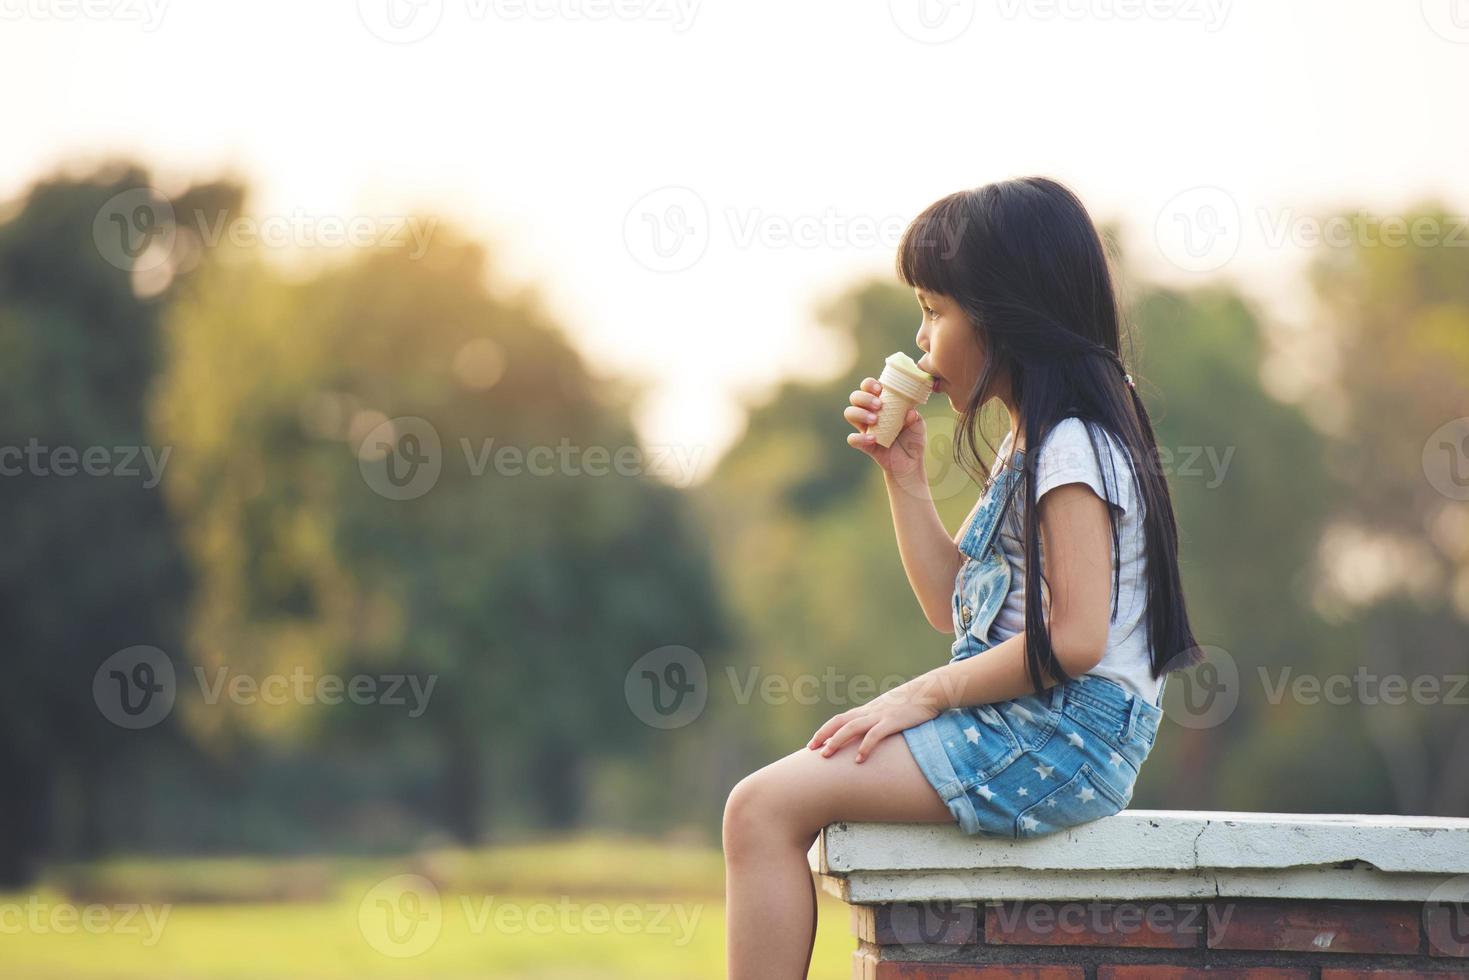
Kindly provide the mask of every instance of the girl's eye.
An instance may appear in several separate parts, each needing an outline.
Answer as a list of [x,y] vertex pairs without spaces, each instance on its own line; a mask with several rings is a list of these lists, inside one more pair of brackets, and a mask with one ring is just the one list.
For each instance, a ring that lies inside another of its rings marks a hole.
[[925,310],[927,314],[931,318],[936,318],[937,316],[936,312],[932,309],[926,307]]

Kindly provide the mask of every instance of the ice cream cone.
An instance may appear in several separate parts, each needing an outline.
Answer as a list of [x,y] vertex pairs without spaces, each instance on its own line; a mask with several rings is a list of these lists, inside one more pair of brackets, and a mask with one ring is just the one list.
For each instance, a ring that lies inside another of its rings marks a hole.
[[910,409],[927,401],[932,391],[933,377],[919,368],[906,353],[898,352],[888,357],[878,380],[882,386],[880,396],[882,403],[877,419],[868,430],[875,435],[876,444],[889,448],[900,432]]

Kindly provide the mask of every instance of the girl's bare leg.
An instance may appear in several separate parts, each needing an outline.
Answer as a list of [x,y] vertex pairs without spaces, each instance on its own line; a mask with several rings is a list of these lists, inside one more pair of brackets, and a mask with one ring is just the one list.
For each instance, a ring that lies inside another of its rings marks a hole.
[[814,886],[806,855],[821,828],[834,821],[948,822],[954,818],[920,771],[901,734],[884,738],[861,765],[853,762],[860,739],[854,739],[829,758],[804,747],[744,778],[730,793],[724,814],[723,833],[725,859],[728,980],[805,980],[815,936],[816,912]]

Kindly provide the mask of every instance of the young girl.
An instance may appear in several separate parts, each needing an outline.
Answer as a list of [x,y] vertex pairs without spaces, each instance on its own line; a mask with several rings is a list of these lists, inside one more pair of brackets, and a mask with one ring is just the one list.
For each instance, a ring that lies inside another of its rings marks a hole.
[[924,476],[925,423],[915,408],[891,448],[877,446],[870,431],[884,392],[870,376],[850,395],[848,443],[870,456],[884,472],[903,568],[930,623],[955,637],[949,662],[825,722],[806,746],[746,777],[731,792],[724,815],[729,980],[791,980],[805,976],[814,940],[815,894],[805,855],[823,826],[836,821],[955,822],[964,833],[1022,839],[1050,834],[1116,813],[1126,806],[1159,727],[1164,674],[1199,662],[1178,574],[1176,524],[1148,415],[1120,355],[1120,317],[1102,242],[1084,206],[1067,188],[1047,178],[1024,178],[955,193],[929,206],[905,231],[896,264],[921,306],[920,363],[960,415],[955,453],[975,456],[979,410],[993,399],[1002,401],[1011,422],[974,513],[954,538],[942,527]]

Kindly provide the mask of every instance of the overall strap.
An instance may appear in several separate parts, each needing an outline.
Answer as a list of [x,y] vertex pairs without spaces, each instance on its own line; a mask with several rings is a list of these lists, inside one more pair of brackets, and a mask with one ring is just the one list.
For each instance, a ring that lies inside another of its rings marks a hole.
[[1024,450],[1015,448],[1012,452],[1010,465],[1002,469],[991,487],[991,499],[981,506],[960,542],[960,551],[972,558],[982,558],[995,536],[999,523],[1007,508],[1011,498],[1022,481],[1024,466]]

